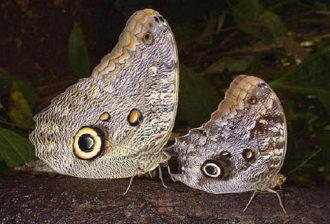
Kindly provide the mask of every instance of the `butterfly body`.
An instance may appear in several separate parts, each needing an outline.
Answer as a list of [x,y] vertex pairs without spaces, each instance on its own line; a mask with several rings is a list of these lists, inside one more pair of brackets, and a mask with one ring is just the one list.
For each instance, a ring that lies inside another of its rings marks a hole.
[[256,77],[241,75],[234,80],[227,91],[224,99],[219,105],[218,109],[211,115],[211,119],[200,127],[190,130],[187,135],[177,138],[174,145],[164,151],[171,155],[177,166],[177,170],[173,172],[172,177],[176,180],[180,181],[191,187],[215,194],[243,192],[248,191],[265,191],[283,183],[285,179],[279,172],[284,160],[286,149],[287,130],[285,116],[279,100],[273,90],[262,80]]
[[112,51],[102,59],[101,63],[94,69],[91,76],[80,80],[54,99],[52,101],[49,107],[35,116],[36,128],[30,135],[30,139],[35,146],[37,156],[43,160],[59,173],[86,178],[124,178],[147,172],[155,168],[165,157],[161,149],[166,143],[174,124],[177,106],[178,88],[178,65],[177,50],[173,35],[168,24],[158,12],[150,9],[146,9],[137,12],[129,19],[126,26],[119,39],[118,43]]

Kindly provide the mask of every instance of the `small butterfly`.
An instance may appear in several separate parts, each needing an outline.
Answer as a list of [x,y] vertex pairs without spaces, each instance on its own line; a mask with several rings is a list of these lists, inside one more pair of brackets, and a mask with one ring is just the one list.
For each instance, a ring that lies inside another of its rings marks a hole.
[[175,121],[178,97],[178,57],[177,48],[173,34],[167,22],[158,12],[151,9],[145,9],[134,13],[128,21],[114,49],[102,59],[101,63],[94,68],[91,77],[81,79],[75,84],[67,88],[65,92],[56,97],[47,108],[35,116],[36,127],[29,137],[36,149],[36,155],[59,173],[84,178],[125,178],[148,172],[154,169],[167,158],[162,149],[169,137]]
[[177,138],[175,144],[164,150],[171,158],[169,162],[171,175],[174,180],[178,180],[191,187],[211,193],[217,194],[255,191],[245,209],[248,207],[257,192],[264,191],[275,193],[278,197],[281,206],[286,215],[282,201],[278,193],[272,188],[282,185],[286,178],[279,173],[285,158],[287,143],[287,134],[286,119],[280,102],[274,91],[261,79],[253,76],[240,75],[232,82],[217,110],[211,115],[211,119],[200,127],[190,130],[187,135]]

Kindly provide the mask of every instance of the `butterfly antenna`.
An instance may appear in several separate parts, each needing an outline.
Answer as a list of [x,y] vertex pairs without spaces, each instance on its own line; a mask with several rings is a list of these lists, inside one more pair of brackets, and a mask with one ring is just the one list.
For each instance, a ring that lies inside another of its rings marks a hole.
[[254,191],[247,204],[243,211],[244,212],[245,212],[251,203],[252,201],[255,197],[257,193],[257,191]]
[[282,209],[286,216],[288,216],[288,215],[284,207],[282,199],[280,195],[277,191],[274,190],[269,188],[270,189],[267,189],[268,192],[276,194],[279,201],[279,203]]
[[161,166],[158,166],[159,172],[159,177],[164,188],[167,188],[167,186],[164,181],[163,178]]

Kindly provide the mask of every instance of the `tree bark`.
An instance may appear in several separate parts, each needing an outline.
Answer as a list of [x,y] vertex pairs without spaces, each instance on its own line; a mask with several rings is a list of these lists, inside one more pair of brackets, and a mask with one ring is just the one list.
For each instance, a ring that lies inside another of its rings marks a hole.
[[189,188],[181,183],[174,183],[169,180],[167,181],[168,189],[164,188],[158,179],[141,179],[135,178],[127,195],[123,195],[129,182],[129,179],[109,180],[97,180],[81,179],[63,176],[51,177],[41,177],[15,175],[11,176],[0,176],[0,223],[7,223],[103,223],[240,223],[330,223],[330,190],[326,188],[303,188],[284,186],[284,205],[289,215],[287,218],[281,209],[275,194],[265,193],[259,194],[244,214],[243,210],[251,195],[251,192],[234,194],[216,195]]

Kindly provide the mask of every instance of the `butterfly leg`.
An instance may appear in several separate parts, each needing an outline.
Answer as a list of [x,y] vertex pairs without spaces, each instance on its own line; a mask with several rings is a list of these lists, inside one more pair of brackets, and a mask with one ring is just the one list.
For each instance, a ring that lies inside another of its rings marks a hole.
[[129,184],[126,190],[123,194],[124,195],[126,195],[128,192],[132,184],[134,177],[140,172],[138,171],[142,169],[138,168],[136,170],[130,179]]
[[148,171],[149,178],[152,179],[154,178],[154,176],[151,171]]
[[268,192],[276,194],[277,196],[281,207],[286,216],[288,216],[288,215],[284,207],[282,199],[277,191],[276,191],[272,189],[267,189]]
[[173,182],[177,182],[178,181],[173,178],[173,174],[171,172],[170,167],[171,166],[167,165],[167,169],[170,176]]
[[174,182],[178,181],[174,179],[172,175],[173,175],[171,171],[169,164],[168,166],[168,161],[167,161],[160,163],[161,168],[162,167],[166,167],[169,175],[170,175],[170,179],[171,178],[173,182]]
[[124,195],[126,195],[128,192],[131,186],[135,175],[133,175],[130,179],[129,184],[126,190],[123,194]]
[[257,191],[254,191],[249,201],[243,211],[244,212],[245,212],[251,203],[252,201],[255,197],[257,193]]
[[167,187],[163,179],[162,171],[161,166],[158,166],[159,172],[159,177],[161,181],[164,188],[168,188]]

